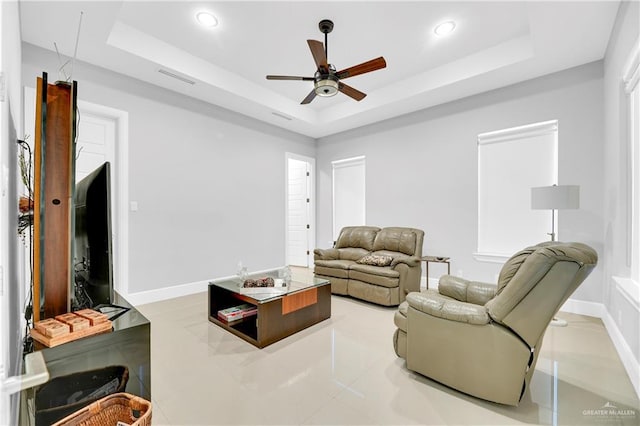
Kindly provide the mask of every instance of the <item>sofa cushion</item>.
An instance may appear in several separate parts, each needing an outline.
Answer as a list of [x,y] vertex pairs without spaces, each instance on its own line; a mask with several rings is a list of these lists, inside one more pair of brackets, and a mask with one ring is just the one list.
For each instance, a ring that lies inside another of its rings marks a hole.
[[356,261],[371,253],[363,248],[341,248],[337,250],[339,251],[339,259],[344,260]]
[[348,287],[348,292],[349,296],[381,305],[388,306],[398,305],[400,303],[399,296],[399,287],[395,287],[391,288],[374,285],[356,280],[350,279]]
[[319,260],[315,262],[314,274],[319,275],[340,278],[349,278],[349,266],[356,263],[354,261],[344,260]]
[[380,228],[364,226],[357,226],[355,227],[346,227],[342,229],[335,246],[335,248],[343,248],[348,247],[361,248],[367,251],[372,251],[375,238]]
[[361,264],[367,265],[378,266],[382,267],[391,265],[392,260],[393,262],[393,257],[389,256],[369,254],[359,259],[356,263]]
[[376,285],[389,288],[398,287],[399,285],[399,272],[387,267],[380,267],[365,265],[354,264],[349,271],[349,278]]
[[350,260],[315,260],[315,266],[326,267],[338,269],[348,270],[355,262]]
[[367,274],[385,277],[394,278],[398,278],[400,274],[399,272],[395,270],[388,267],[381,267],[369,265],[363,265],[355,263],[350,266],[351,271],[355,271],[362,272]]
[[373,251],[385,250],[399,252],[409,255],[413,255],[415,253],[417,236],[414,232],[406,228],[385,228],[377,233],[373,246]]

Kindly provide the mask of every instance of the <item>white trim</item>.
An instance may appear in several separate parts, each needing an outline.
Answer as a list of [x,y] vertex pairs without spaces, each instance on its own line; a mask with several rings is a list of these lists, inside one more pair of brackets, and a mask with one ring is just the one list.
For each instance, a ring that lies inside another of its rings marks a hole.
[[598,318],[602,318],[606,312],[605,306],[601,303],[585,301],[573,299],[568,299],[563,305],[560,309],[560,311],[589,316]]
[[151,290],[132,293],[129,293],[125,298],[129,303],[136,307],[140,305],[171,299],[207,291],[209,280],[206,280],[183,284]]
[[343,167],[350,166],[356,164],[363,163],[367,157],[363,156],[355,156],[357,157],[353,157],[345,159],[332,161],[331,163],[333,168],[339,167]]
[[536,123],[488,132],[478,134],[477,141],[478,145],[504,142],[512,140],[528,138],[548,133],[552,133],[558,131],[558,120],[551,120],[544,122]]
[[618,290],[633,307],[640,312],[640,284],[634,280],[630,278],[621,277],[617,276],[612,276],[612,280],[613,280]]
[[626,265],[632,268],[632,276],[637,274],[638,265],[632,261],[638,257],[636,251],[638,242],[634,248],[633,236],[637,234],[634,221],[636,221],[638,212],[636,210],[638,202],[637,197],[638,188],[636,188],[637,182],[635,182],[636,167],[640,167],[637,163],[637,155],[636,151],[638,147],[634,146],[634,132],[639,124],[637,116],[639,111],[634,111],[634,104],[633,93],[637,88],[638,83],[640,79],[640,36],[634,44],[631,50],[623,68],[622,79],[624,86],[625,92],[628,98],[628,105],[627,118],[628,116],[629,154],[627,157],[627,194],[629,206],[627,210],[627,254]]
[[310,187],[309,194],[310,200],[309,207],[309,219],[310,228],[308,244],[307,267],[313,266],[313,251],[316,246],[316,220],[315,216],[316,204],[316,194],[315,190],[316,184],[316,162],[315,158],[305,156],[289,152],[285,152],[285,237],[285,263],[288,263],[288,232],[289,190],[289,159],[292,159],[305,162],[310,165]]
[[609,335],[637,395],[640,397],[640,363],[635,357],[624,337],[610,314],[602,303],[591,302],[572,299],[568,299],[560,310],[566,312],[599,318],[602,320],[608,335]]
[[614,320],[609,313],[605,311],[605,315],[603,315],[602,320],[626,371],[638,397],[640,397],[640,364],[633,354],[631,349],[619,329]]
[[[220,277],[214,279],[210,279],[160,288],[151,290],[132,293],[128,295],[127,301],[135,307],[146,304],[204,292],[208,290],[209,283],[213,282],[230,280],[238,277],[235,274],[230,276]],[[249,275],[257,275],[278,270],[284,267],[284,266],[257,271],[249,272]]]
[[623,73],[622,78],[625,85],[625,92],[628,94],[632,92],[637,85],[640,79],[640,36],[634,44],[634,47],[630,53],[628,58],[623,69]]
[[512,255],[501,254],[497,253],[488,253],[474,252],[473,255],[474,259],[481,262],[504,264]]

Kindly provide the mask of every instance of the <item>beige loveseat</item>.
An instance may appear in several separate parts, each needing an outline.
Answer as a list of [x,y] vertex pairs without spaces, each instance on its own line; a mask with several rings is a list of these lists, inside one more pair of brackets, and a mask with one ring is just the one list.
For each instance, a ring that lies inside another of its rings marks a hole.
[[330,280],[332,293],[350,296],[385,306],[395,306],[404,301],[407,294],[420,290],[422,245],[425,233],[419,229],[399,227],[380,228],[368,226],[343,227],[333,249],[314,249],[315,266],[314,271],[316,276]]

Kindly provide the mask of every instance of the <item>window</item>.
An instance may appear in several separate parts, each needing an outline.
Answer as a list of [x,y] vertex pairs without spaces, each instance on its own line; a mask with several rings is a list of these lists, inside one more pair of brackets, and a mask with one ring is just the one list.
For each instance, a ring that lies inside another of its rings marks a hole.
[[548,234],[551,230],[551,211],[531,210],[531,188],[554,185],[557,181],[558,122],[554,120],[480,134],[478,140],[478,251],[475,255],[476,259],[485,261],[502,262],[514,253],[526,246],[532,245],[549,238]]
[[628,177],[629,199],[628,226],[629,234],[627,263],[631,270],[630,278],[637,283],[640,283],[640,88],[638,84],[640,77],[640,49],[637,42],[625,66],[623,77],[625,91],[628,97],[629,149],[629,173]]

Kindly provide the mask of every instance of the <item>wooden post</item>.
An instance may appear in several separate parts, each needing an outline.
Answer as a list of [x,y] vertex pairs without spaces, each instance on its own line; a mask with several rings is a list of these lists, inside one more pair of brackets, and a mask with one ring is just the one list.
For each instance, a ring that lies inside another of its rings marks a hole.
[[53,317],[70,311],[70,295],[73,277],[73,256],[72,252],[73,236],[73,192],[75,184],[75,131],[76,83],[58,82],[54,84],[47,84],[47,74],[43,72],[43,77],[37,80],[35,144],[34,213],[34,321]]

